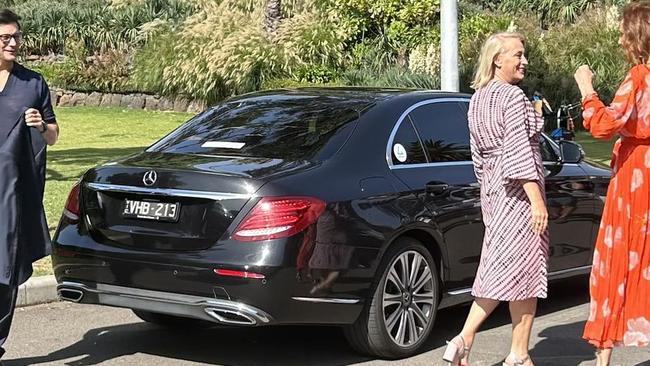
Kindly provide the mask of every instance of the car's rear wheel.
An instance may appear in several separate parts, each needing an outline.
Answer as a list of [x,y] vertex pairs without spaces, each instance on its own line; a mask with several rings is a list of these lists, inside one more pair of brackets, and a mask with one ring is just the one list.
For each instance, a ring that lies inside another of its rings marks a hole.
[[169,328],[208,328],[216,325],[215,324],[202,320],[189,318],[154,312],[136,309],[131,309],[134,314],[143,321]]
[[415,354],[429,336],[434,322],[438,304],[439,284],[436,265],[429,251],[418,241],[412,238],[405,237],[397,240],[385,255],[377,273],[381,275],[375,284],[373,296],[357,321],[344,329],[346,337],[352,346],[359,352],[390,359],[407,357]]

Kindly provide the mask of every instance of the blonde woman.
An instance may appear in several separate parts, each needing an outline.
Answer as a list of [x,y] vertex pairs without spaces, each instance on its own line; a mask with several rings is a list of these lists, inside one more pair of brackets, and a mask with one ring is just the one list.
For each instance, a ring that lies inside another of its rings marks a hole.
[[472,86],[476,91],[471,100],[468,114],[472,157],[476,176],[481,187],[481,200],[483,219],[486,228],[480,262],[472,291],[475,298],[461,333],[449,342],[443,358],[447,365],[466,365],[476,332],[501,301],[508,301],[513,325],[511,349],[502,365],[534,365],[528,354],[530,334],[536,310],[537,298],[547,297],[548,221],[544,192],[544,176],[539,141],[543,123],[541,115],[541,102],[533,106],[518,85],[524,78],[528,62],[525,56],[525,39],[518,33],[497,33],[488,38],[482,49],[475,78]]

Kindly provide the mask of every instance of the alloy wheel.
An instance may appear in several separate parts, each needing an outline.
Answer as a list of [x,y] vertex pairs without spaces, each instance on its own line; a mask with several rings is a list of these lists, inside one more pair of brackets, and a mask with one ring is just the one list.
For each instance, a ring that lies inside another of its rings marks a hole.
[[433,291],[434,285],[434,279],[427,261],[423,255],[416,251],[410,250],[399,255],[390,265],[389,272],[384,285],[382,304],[385,328],[394,343],[401,347],[408,347],[418,342],[422,337],[432,319],[435,296]]

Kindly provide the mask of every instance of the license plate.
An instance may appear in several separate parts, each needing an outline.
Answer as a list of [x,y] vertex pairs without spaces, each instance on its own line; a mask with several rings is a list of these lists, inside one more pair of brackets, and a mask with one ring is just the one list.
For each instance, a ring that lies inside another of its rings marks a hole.
[[172,203],[156,202],[125,199],[123,213],[123,217],[128,218],[135,218],[162,221],[174,222],[178,220],[180,205],[179,203]]

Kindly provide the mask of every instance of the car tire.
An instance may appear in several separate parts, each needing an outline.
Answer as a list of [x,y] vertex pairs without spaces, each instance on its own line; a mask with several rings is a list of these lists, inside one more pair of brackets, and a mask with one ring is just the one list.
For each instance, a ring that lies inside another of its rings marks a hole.
[[131,309],[134,314],[143,321],[168,328],[173,328],[177,329],[182,328],[208,328],[217,325],[206,321],[160,313],[159,313],[136,309]]
[[[379,276],[374,284],[372,295],[358,319],[354,324],[344,327],[344,333],[351,346],[360,353],[388,359],[396,359],[413,356],[426,341],[434,324],[439,298],[439,280],[437,267],[430,253],[418,240],[408,237],[404,237],[396,240],[385,254],[377,272]],[[419,266],[417,273],[409,279],[400,282],[408,282],[403,290],[398,289],[396,276],[403,269],[406,262],[408,272],[411,267]],[[429,280],[426,274],[427,268],[430,273]],[[413,306],[419,307],[419,313]],[[422,322],[425,315],[426,323]]]

